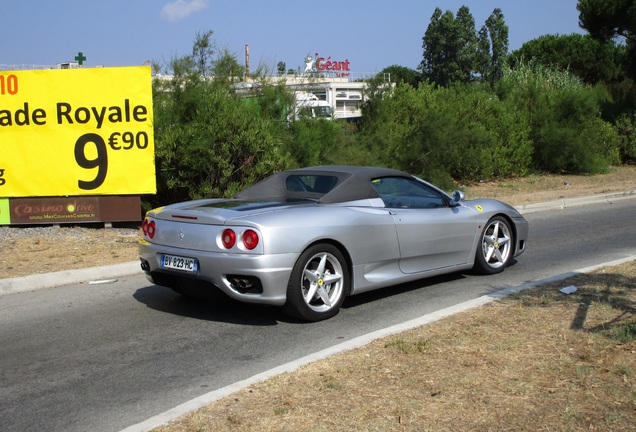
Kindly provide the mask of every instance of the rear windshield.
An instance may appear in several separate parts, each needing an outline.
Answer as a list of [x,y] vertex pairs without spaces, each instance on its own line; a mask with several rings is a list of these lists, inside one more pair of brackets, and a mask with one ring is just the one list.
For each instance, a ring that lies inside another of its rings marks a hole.
[[337,176],[319,175],[291,175],[287,177],[285,185],[288,192],[311,192],[325,194],[329,192],[334,188],[338,181]]

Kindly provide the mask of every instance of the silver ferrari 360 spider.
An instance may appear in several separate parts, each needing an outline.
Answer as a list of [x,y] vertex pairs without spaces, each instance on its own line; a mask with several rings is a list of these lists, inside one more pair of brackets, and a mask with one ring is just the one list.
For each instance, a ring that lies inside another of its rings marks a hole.
[[345,166],[322,166],[285,171],[274,175],[248,188],[231,199],[205,199],[169,205],[148,212],[143,223],[143,238],[140,242],[141,267],[151,282],[185,294],[190,288],[218,290],[239,301],[281,306],[288,315],[307,321],[318,321],[336,315],[347,296],[440,274],[474,269],[480,273],[491,274],[503,271],[513,258],[525,251],[529,223],[513,207],[490,198],[465,202],[463,192],[457,191],[451,196],[434,186],[402,171],[384,168]]

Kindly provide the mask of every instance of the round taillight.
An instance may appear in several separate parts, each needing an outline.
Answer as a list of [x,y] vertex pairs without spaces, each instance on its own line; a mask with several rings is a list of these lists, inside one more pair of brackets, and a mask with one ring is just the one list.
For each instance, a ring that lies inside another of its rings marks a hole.
[[222,235],[221,240],[223,245],[226,249],[230,249],[231,248],[235,245],[236,239],[236,235],[234,231],[230,229],[225,229],[222,233]]
[[146,229],[146,235],[151,239],[154,237],[156,229],[156,225],[154,221],[151,221],[147,224]]
[[253,250],[257,246],[259,242],[259,238],[257,233],[255,231],[251,230],[247,230],[242,234],[242,239],[244,247],[248,250]]
[[154,221],[149,221],[148,219],[144,219],[142,223],[142,230],[143,234],[151,239],[153,238],[155,234],[156,226]]

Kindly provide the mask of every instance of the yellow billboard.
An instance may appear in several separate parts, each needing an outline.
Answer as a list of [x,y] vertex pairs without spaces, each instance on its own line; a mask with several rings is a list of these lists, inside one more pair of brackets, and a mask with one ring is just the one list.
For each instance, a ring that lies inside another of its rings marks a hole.
[[143,194],[156,193],[151,76],[150,67],[57,69],[53,70],[0,71],[0,197]]

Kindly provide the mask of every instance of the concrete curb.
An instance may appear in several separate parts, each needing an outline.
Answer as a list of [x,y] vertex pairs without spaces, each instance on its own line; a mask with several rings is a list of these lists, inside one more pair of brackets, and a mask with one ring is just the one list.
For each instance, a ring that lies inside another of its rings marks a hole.
[[66,285],[96,281],[137,274],[141,274],[142,272],[139,262],[135,261],[126,263],[107,266],[95,267],[82,269],[68,270],[50,273],[29,275],[29,276],[4,279],[0,279],[0,296],[7,294],[50,288]]
[[[139,262],[135,261],[127,263],[108,266],[63,271],[51,273],[30,275],[23,277],[4,279],[0,279],[0,296],[7,294],[50,288],[58,286],[95,281],[138,274],[142,273]],[[593,204],[604,203],[612,204],[614,202],[626,199],[636,198],[636,190],[625,192],[555,200],[542,203],[527,204],[515,207],[520,213],[525,214],[575,207]]]
[[587,205],[603,203],[611,204],[614,202],[626,199],[636,198],[636,190],[601,195],[597,195],[582,197],[570,198],[566,198],[539,203],[526,204],[513,207],[521,213],[527,214],[551,210],[562,209]]

